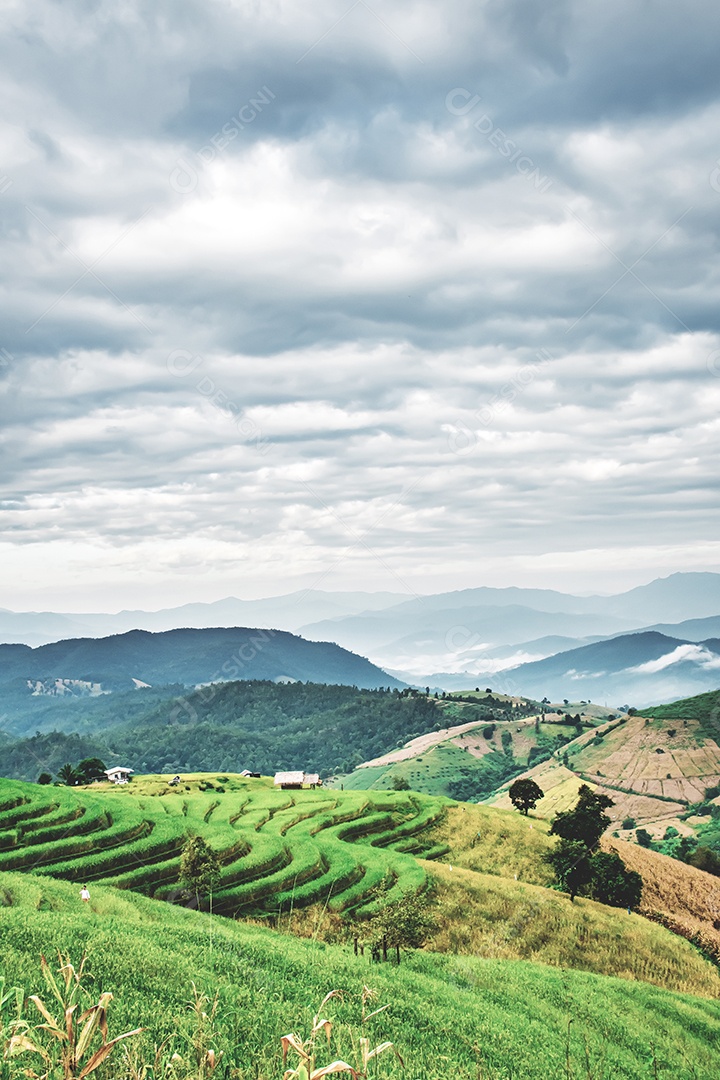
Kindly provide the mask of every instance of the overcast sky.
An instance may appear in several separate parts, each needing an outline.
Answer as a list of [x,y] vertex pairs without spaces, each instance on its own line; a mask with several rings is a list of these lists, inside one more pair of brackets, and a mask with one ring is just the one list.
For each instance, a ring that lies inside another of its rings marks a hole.
[[150,608],[228,596],[255,597],[309,587],[421,593],[480,585],[541,585],[586,592],[619,590],[677,570],[720,569],[717,486],[720,421],[720,77],[718,0],[388,0],[384,2],[251,0],[6,0],[0,71],[3,107],[0,215],[3,236],[0,377],[2,409],[1,607],[75,610]]

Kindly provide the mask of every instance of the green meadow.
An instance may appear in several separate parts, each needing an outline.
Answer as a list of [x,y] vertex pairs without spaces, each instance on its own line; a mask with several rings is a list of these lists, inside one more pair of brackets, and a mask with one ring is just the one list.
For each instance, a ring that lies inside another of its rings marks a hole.
[[[142,1035],[125,1043],[95,1076],[129,1079],[141,1060],[149,1063],[164,1040],[163,1060],[177,1053],[187,1065],[187,1078],[201,1075],[191,1061],[199,1021],[192,1007],[193,985],[210,1000],[219,996],[215,1020],[201,1019],[205,1043],[222,1056],[214,1076],[261,1080],[283,1076],[279,1037],[291,1031],[307,1034],[320,1001],[332,989],[343,993],[326,1004],[323,1014],[334,1022],[332,1046],[320,1049],[319,1064],[338,1058],[357,1064],[361,1038],[392,1041],[405,1062],[404,1069],[390,1052],[371,1063],[371,1075],[378,1077],[539,1080],[548,1077],[672,1077],[676,1080],[716,1080],[720,1003],[635,982],[527,963],[413,952],[398,967],[355,956],[351,947],[304,940],[100,886],[93,887],[90,905],[81,907],[74,885],[20,874],[0,874],[0,939],[5,977],[27,992],[44,993],[38,962],[41,954],[53,960],[59,948],[77,960],[87,952],[91,996],[111,990],[110,1036],[142,1025]],[[363,1024],[362,988],[373,990],[372,1007],[390,1006]],[[29,1066],[31,1054],[13,1059]]]

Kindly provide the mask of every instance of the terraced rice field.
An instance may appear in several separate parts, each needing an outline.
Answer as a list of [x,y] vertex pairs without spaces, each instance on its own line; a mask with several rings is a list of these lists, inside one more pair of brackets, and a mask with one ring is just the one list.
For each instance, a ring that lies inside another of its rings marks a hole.
[[82,882],[99,882],[165,899],[176,897],[182,847],[189,835],[200,834],[218,852],[223,870],[213,898],[213,910],[228,916],[274,911],[321,901],[335,911],[357,910],[368,914],[376,903],[373,890],[384,877],[393,882],[387,899],[425,889],[428,877],[414,855],[431,858],[448,850],[422,837],[444,817],[449,801],[405,792],[344,792],[316,790],[276,790],[269,781],[233,777],[210,783],[205,776],[172,789],[161,777],[147,777],[119,789],[105,784],[73,789],[0,781],[0,871],[22,870]]
[[[670,824],[684,832],[692,832],[677,820],[690,804],[703,800],[705,789],[720,782],[720,747],[714,740],[703,735],[697,720],[647,719],[636,715],[622,722],[611,721],[583,734],[551,758],[528,771],[546,794],[536,807],[538,816],[549,818],[573,804],[580,783],[588,783],[609,796],[615,802],[610,812],[613,829],[619,830],[623,821],[630,817],[659,837]],[[510,807],[506,784],[489,800],[494,806]],[[567,766],[561,763],[567,753]]]

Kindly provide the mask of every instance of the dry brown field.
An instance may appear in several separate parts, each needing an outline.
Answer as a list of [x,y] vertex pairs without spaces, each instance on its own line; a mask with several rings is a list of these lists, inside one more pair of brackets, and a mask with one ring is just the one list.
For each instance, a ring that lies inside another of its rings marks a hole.
[[720,878],[714,876],[664,855],[630,843],[606,836],[601,843],[604,848],[618,853],[628,868],[639,872],[643,879],[643,892],[640,913],[658,921],[691,940],[696,936],[696,943],[720,959]]

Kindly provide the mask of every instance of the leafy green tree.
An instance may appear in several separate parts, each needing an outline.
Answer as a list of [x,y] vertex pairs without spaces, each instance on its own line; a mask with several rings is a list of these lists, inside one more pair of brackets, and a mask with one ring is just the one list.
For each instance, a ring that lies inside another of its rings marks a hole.
[[610,819],[603,811],[615,804],[609,797],[592,791],[588,785],[583,784],[579,789],[577,805],[570,810],[558,813],[549,832],[565,840],[582,842],[590,850],[594,849],[603,833],[610,824]]
[[546,859],[554,869],[558,882],[562,888],[570,894],[571,902],[583,887],[590,883],[592,876],[591,856],[587,847],[582,841],[561,839],[555,848],[546,855]]
[[58,779],[64,784],[68,786],[75,786],[79,781],[79,775],[70,763],[65,763],[58,771]]
[[52,775],[47,772],[42,772],[38,778],[37,783],[43,785],[47,785],[52,783]]
[[179,883],[186,891],[189,896],[194,894],[198,907],[202,898],[210,896],[219,879],[220,873],[220,864],[217,854],[206,842],[201,836],[192,836],[186,842],[182,851]]
[[538,801],[543,798],[544,792],[536,782],[529,778],[515,780],[509,789],[508,793],[511,801],[516,808],[527,816],[530,809],[534,809]]
[[395,776],[392,780],[392,789],[396,791],[404,791],[410,789],[410,785],[407,779],[403,777],[399,776]]
[[720,858],[716,852],[706,846],[700,845],[687,859],[688,864],[705,871],[716,876],[720,876]]
[[79,775],[82,783],[89,783],[96,779],[105,779],[106,765],[99,757],[90,757],[80,761],[77,767],[77,772]]
[[[373,918],[369,926],[375,956],[387,960],[389,949],[395,949],[396,963],[400,963],[401,949],[421,948],[435,928],[435,922],[430,911],[430,899],[425,895],[409,893],[401,896],[396,900],[384,904]],[[378,891],[379,895],[384,895],[390,884],[385,882]]]
[[683,836],[680,840],[675,849],[674,853],[674,857],[681,861],[689,862],[691,857],[698,849],[698,841],[696,837],[692,836]]
[[639,905],[641,899],[643,883],[641,875],[635,871],[629,870],[618,854],[600,851],[593,856],[591,862],[591,893],[593,898],[608,905],[633,909]]
[[638,828],[636,831],[636,838],[639,845],[647,848],[651,848],[653,843],[653,838],[649,831],[644,828]]

